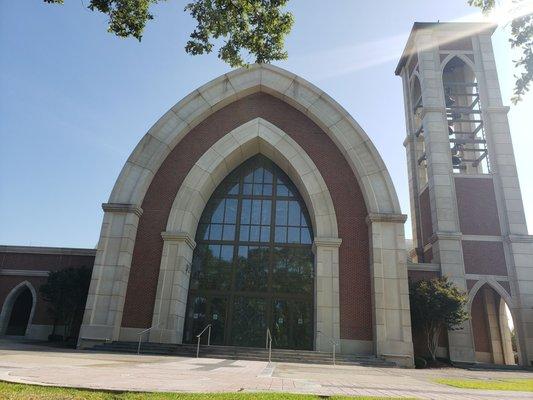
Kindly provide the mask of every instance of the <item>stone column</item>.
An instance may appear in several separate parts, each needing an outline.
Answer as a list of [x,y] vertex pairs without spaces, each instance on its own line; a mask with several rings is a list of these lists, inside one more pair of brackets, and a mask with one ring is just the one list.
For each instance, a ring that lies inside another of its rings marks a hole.
[[315,350],[320,351],[330,352],[332,349],[331,339],[340,345],[340,322],[339,299],[339,248],[341,244],[341,239],[337,238],[324,238],[318,237],[314,239],[313,248],[315,263]]
[[104,216],[89,290],[83,322],[80,331],[78,343],[79,347],[108,340],[118,340],[132,257],[138,223],[142,212],[141,208],[133,204],[103,203]]
[[495,302],[495,295],[493,290],[485,287],[483,289],[483,296],[485,309],[488,325],[492,356],[494,364],[505,364],[503,352],[503,340],[502,340],[499,322],[498,309]]
[[404,226],[406,215],[398,214],[370,214],[367,218],[371,241],[371,258],[370,263],[372,282],[372,289],[375,354],[404,366],[413,366],[413,350],[410,315],[408,280],[407,275]]
[[195,241],[185,232],[161,232],[164,242],[152,323],[153,328],[150,333],[149,342],[170,343],[182,343],[190,276],[192,265],[193,251],[196,245]]

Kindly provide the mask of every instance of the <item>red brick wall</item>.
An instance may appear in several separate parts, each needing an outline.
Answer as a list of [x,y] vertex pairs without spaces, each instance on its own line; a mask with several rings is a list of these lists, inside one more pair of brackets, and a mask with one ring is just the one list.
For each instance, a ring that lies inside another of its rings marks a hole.
[[483,292],[486,287],[481,287],[478,291],[472,303],[471,314],[471,318],[474,340],[475,351],[484,352],[491,352],[491,348],[489,334],[489,330],[486,313],[485,314]]
[[325,180],[331,194],[337,217],[339,232],[342,242],[339,252],[340,272],[340,287],[341,337],[347,339],[372,340],[372,310],[371,306],[368,231],[365,221],[367,214],[362,193],[348,164],[337,147],[321,129],[306,116],[283,101],[263,93],[256,93],[233,103],[214,113],[191,131],[170,153],[155,175],[142,204],[143,214],[140,219],[134,251],[124,310],[122,326],[144,328],[151,324],[163,243],[160,234],[165,228],[172,203],[183,180],[198,158],[221,137],[240,125],[257,117],[261,117],[271,122],[291,136],[311,157]]
[[[25,253],[21,251],[16,253],[12,252],[0,252],[0,268],[5,269],[27,270],[54,271],[70,267],[84,267],[92,268],[94,263],[94,255],[54,254],[40,254],[32,252]],[[30,282],[35,289],[38,295],[34,316],[32,324],[52,324],[47,312],[47,305],[39,294],[39,287],[46,282],[47,277],[15,276],[0,275],[0,310],[3,305],[6,298],[14,287],[24,281]]]
[[498,212],[493,183],[493,179],[481,178],[465,178],[455,177],[455,185],[461,233],[465,234],[474,235],[492,235],[499,236],[501,233],[498,216]]
[[476,274],[507,275],[507,270],[502,242],[474,241],[462,241],[463,255],[466,274]]

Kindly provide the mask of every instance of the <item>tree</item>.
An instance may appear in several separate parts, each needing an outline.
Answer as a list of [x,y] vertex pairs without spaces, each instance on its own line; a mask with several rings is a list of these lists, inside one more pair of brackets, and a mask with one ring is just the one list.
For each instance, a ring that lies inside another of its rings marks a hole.
[[409,286],[411,316],[412,328],[418,330],[422,330],[426,338],[429,352],[433,361],[435,360],[439,337],[443,329],[452,330],[460,329],[460,325],[468,319],[468,314],[464,308],[467,302],[467,296],[463,293],[446,277],[440,277],[429,280],[423,280],[416,282],[410,281]]
[[64,325],[64,334],[65,340],[73,335],[73,327],[77,326],[81,320],[85,307],[91,276],[91,269],[84,267],[79,268],[69,268],[56,271],[52,271],[49,275],[46,283],[40,287],[40,292],[44,300],[49,303],[48,310],[54,320],[52,335],[55,335],[56,327],[59,323]]
[[[513,96],[511,100],[516,105],[529,90],[529,86],[533,78],[533,13],[526,14],[512,20],[511,25],[511,38],[509,39],[512,48],[518,48],[522,54],[518,60],[514,60],[515,68],[519,71],[519,75],[515,75],[516,81]],[[496,5],[496,0],[467,0],[471,6],[479,7],[485,13],[489,13]],[[512,0],[516,8],[526,7],[529,0]]]
[[[284,49],[284,38],[291,30],[293,23],[292,13],[281,10],[289,0],[193,0],[186,5],[184,11],[188,11],[197,23],[195,30],[190,34],[190,38],[185,47],[186,52],[193,55],[211,53],[214,47],[213,41],[224,40],[218,52],[219,58],[233,67],[243,66],[249,63],[244,59],[255,56],[255,62],[264,63],[287,58],[287,53]],[[109,16],[108,31],[120,37],[127,37],[132,36],[141,42],[146,23],[154,18],[149,7],[161,0],[90,0],[88,7],[91,11],[99,11]],[[47,3],[63,4],[65,0],[43,0]]]

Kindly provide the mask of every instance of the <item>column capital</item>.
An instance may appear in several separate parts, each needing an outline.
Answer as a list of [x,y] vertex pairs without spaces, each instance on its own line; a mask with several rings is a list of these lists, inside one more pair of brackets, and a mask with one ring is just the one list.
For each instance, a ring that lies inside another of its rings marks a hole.
[[165,231],[161,233],[162,239],[163,237],[164,242],[183,242],[187,244],[193,251],[196,246],[196,243],[192,237],[190,236],[188,232],[178,231],[173,232],[171,231]]
[[337,237],[316,237],[313,242],[313,248],[322,247],[330,247],[339,248],[343,240]]
[[462,238],[462,234],[461,232],[457,232],[449,231],[451,232],[443,231],[436,231],[430,238],[430,243],[434,243],[438,240],[455,240],[460,241]]
[[140,217],[143,212],[142,208],[134,204],[122,203],[102,203],[102,208],[104,212],[127,213],[133,213]]
[[381,222],[404,223],[407,219],[407,214],[385,213],[370,213],[366,218],[366,223],[369,225],[375,222]]

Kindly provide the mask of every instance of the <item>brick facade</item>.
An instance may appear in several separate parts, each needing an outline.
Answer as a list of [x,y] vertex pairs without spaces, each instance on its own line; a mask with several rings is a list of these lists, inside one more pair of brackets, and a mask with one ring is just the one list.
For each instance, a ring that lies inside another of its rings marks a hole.
[[312,159],[322,175],[331,194],[338,220],[339,236],[343,241],[339,251],[340,273],[340,287],[341,339],[372,340],[372,317],[370,284],[368,227],[365,222],[367,212],[361,190],[348,164],[337,147],[325,133],[309,118],[283,101],[264,93],[250,95],[227,106],[208,117],[184,137],[168,156],[157,172],[142,203],[143,214],[140,219],[135,245],[122,322],[123,327],[145,328],[151,324],[163,243],[160,233],[165,229],[171,206],[182,181],[199,157],[218,140],[233,129],[257,117],[261,117],[279,127],[300,145]]

